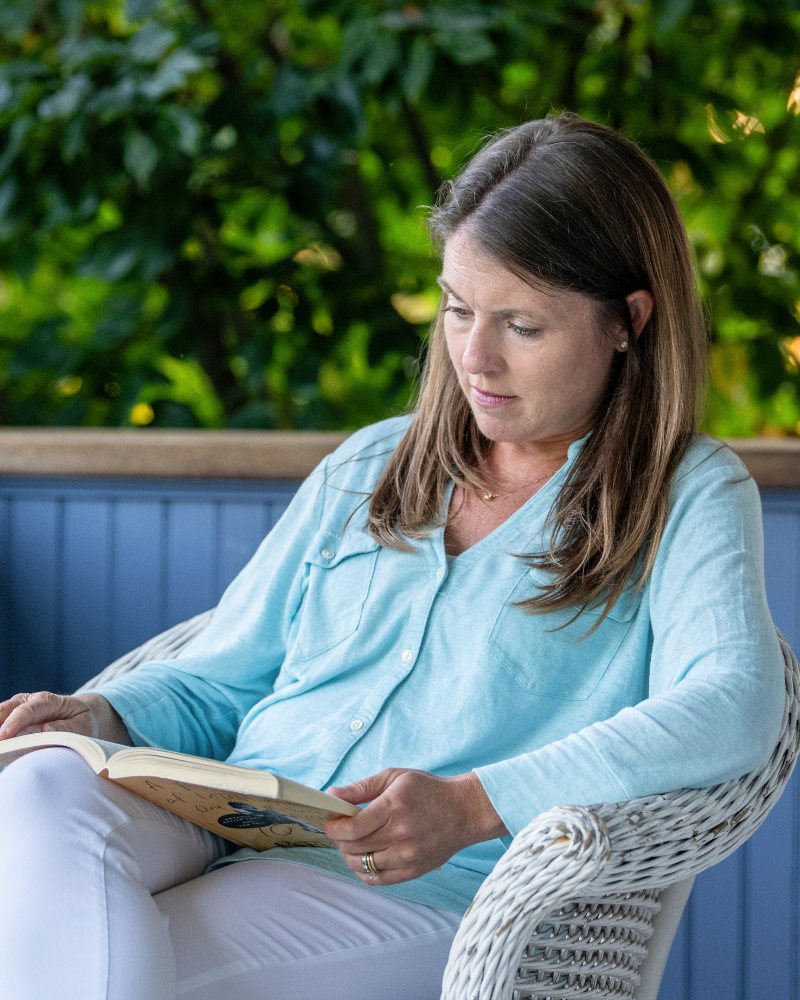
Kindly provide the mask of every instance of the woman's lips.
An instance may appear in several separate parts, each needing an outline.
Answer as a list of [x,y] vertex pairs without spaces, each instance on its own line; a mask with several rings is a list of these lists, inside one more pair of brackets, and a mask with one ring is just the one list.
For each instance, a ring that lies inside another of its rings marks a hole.
[[473,398],[478,405],[484,408],[496,408],[516,398],[515,396],[509,396],[499,395],[482,391],[475,386],[471,386]]

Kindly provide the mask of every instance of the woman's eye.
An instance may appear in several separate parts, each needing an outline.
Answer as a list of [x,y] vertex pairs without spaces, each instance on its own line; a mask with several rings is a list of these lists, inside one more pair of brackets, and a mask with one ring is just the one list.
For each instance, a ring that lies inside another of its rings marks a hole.
[[524,337],[531,337],[536,336],[539,332],[538,328],[526,328],[513,323],[509,323],[509,327],[516,333]]
[[448,306],[445,308],[445,312],[450,312],[461,318],[463,318],[469,315],[469,310],[465,308],[453,306]]

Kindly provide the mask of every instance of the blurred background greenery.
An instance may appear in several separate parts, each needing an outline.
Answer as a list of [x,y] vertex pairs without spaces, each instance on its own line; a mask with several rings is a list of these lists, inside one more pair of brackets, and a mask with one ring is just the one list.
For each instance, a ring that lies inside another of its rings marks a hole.
[[720,435],[800,435],[800,76],[800,13],[790,0],[600,0],[403,3],[373,0],[2,0],[0,7],[0,424],[350,429],[399,411],[406,404],[435,305],[437,264],[425,235],[425,211],[437,189],[491,132],[564,107],[623,129],[655,156],[680,203],[697,255],[710,318],[712,383],[705,428]]

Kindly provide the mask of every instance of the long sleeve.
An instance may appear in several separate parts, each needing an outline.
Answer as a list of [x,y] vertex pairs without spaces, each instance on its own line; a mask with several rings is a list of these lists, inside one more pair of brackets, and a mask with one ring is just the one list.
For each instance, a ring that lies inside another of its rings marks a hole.
[[135,672],[108,682],[93,690],[107,699],[123,719],[135,744],[156,746],[215,759],[226,759],[233,749],[241,720],[253,706],[269,694],[285,657],[295,615],[304,595],[304,556],[320,520],[323,498],[320,488],[326,474],[324,461],[303,484],[283,515],[246,566],[225,592],[208,627],[184,649],[176,660],[143,664]]
[[767,759],[778,737],[784,701],[782,658],[766,601],[763,572],[763,542],[758,490],[743,468],[728,463],[703,472],[702,464],[690,475],[679,476],[673,492],[672,507],[650,579],[643,590],[641,615],[650,614],[651,648],[646,699],[533,752],[475,769],[489,796],[511,832],[515,834],[537,814],[559,804],[589,804],[648,795],[684,787],[702,787],[740,776]]

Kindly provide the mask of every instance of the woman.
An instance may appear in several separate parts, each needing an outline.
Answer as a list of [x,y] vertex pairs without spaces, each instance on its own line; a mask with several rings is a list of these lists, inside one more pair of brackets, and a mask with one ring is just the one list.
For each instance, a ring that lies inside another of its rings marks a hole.
[[416,412],[357,432],[304,483],[283,519],[224,596],[210,626],[176,661],[147,665],[80,698],[20,694],[0,707],[0,738],[39,728],[67,729],[267,768],[366,806],[358,816],[327,824],[342,853],[305,848],[228,854],[225,842],[102,780],[67,750],[43,750],[14,762],[0,777],[3,905],[0,966],[9,996],[28,998],[308,997],[435,998],[458,918],[513,836],[540,812],[558,804],[614,800],[733,779],[765,761],[777,739],[783,704],[782,660],[765,600],[758,491],[733,453],[695,432],[704,365],[704,329],[688,241],[677,209],[655,165],[638,147],[606,127],[561,114],[525,124],[490,142],[444,191],[432,218],[432,235],[443,254],[442,299]]

